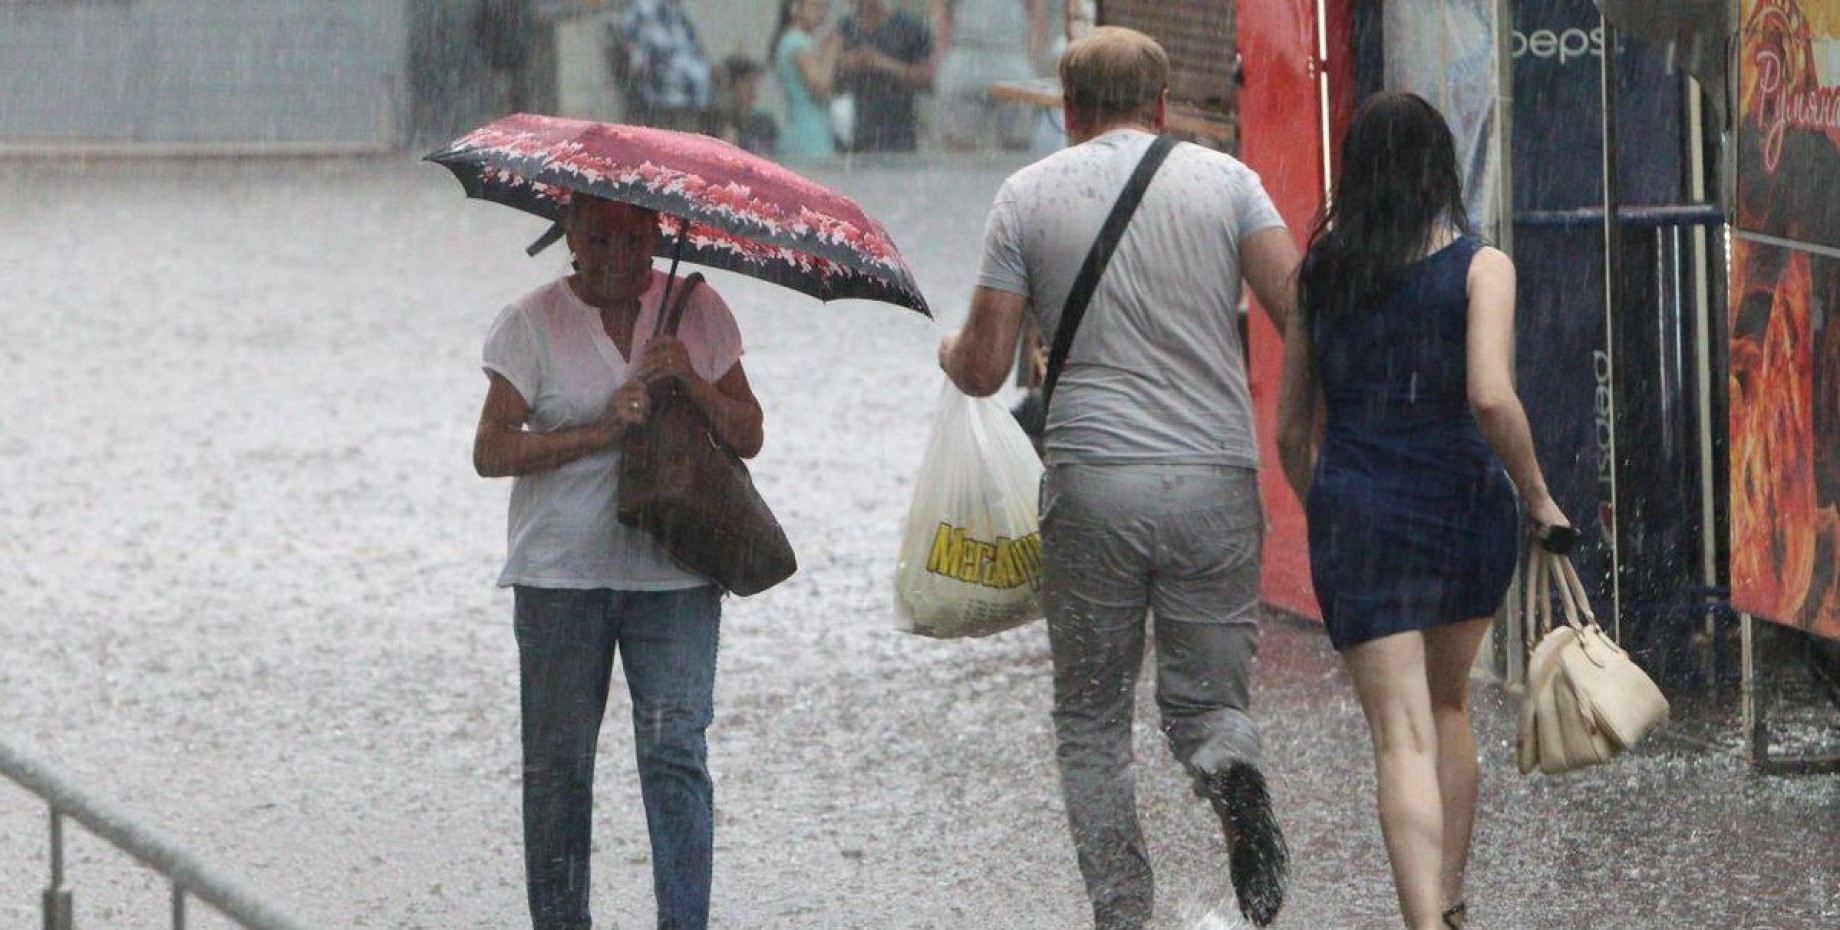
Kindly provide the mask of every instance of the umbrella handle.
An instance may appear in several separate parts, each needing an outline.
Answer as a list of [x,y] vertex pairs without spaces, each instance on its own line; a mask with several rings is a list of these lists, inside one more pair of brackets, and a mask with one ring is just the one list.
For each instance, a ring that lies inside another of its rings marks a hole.
[[698,286],[704,283],[704,276],[698,271],[686,278],[684,288],[678,292],[675,304],[666,306],[659,314],[659,320],[654,335],[659,331],[674,337],[684,314],[692,294]]
[[551,223],[550,227],[537,239],[530,244],[526,249],[527,256],[533,257],[559,240],[566,234],[561,221]]
[[[680,265],[690,223],[687,218],[677,217],[678,224],[676,240],[672,252],[672,259],[667,276],[667,285],[660,304],[667,312],[661,312],[656,320],[653,335],[654,339],[661,330],[674,334],[678,322],[675,318],[682,308],[673,308],[671,302],[673,288],[677,279],[677,272]],[[667,330],[667,316],[672,317]]]

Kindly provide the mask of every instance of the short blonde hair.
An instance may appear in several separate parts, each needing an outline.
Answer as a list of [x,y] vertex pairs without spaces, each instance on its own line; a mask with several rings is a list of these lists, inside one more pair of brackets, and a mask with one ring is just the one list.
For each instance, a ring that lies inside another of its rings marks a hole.
[[1123,27],[1102,26],[1070,44],[1060,59],[1059,74],[1068,107],[1076,117],[1087,121],[1150,116],[1168,83],[1170,69],[1167,54],[1155,39],[1139,31]]

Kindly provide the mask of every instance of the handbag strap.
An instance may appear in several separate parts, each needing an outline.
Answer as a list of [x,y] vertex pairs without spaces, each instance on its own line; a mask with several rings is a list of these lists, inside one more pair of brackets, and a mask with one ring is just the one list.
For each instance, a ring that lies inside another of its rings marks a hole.
[[1047,411],[1075,335],[1100,278],[1155,174],[1178,140],[1170,134],[1161,134],[1156,138],[1135,169],[1111,210],[1077,274],[1063,309],[1052,346],[1042,388],[1042,423],[1046,423]]
[[1569,557],[1549,552],[1536,545],[1530,547],[1523,599],[1523,616],[1524,638],[1530,652],[1544,634],[1553,628],[1552,596],[1555,588],[1565,624],[1582,633],[1590,629],[1601,629],[1581,580]]
[[705,280],[702,272],[694,272],[685,278],[682,288],[676,291],[676,298],[672,300],[673,285],[676,278],[667,279],[666,290],[661,300],[670,302],[668,306],[660,312],[652,334],[654,338],[660,334],[675,336],[691,295]]
[[1547,562],[1538,546],[1530,546],[1523,580],[1523,636],[1526,653],[1530,655],[1541,638],[1550,626],[1550,598],[1546,574]]
[[1556,554],[1553,558],[1559,576],[1568,624],[1581,630],[1587,627],[1598,628],[1599,624],[1576,569],[1569,557]]

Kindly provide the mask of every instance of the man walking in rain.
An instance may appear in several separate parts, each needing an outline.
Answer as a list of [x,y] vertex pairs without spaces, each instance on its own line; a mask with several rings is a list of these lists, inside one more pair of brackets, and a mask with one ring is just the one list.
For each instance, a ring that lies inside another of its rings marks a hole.
[[[1259,767],[1260,743],[1248,711],[1250,670],[1257,643],[1258,577],[1263,526],[1251,405],[1237,322],[1244,276],[1282,332],[1298,251],[1255,173],[1228,155],[1181,143],[1156,172],[1093,291],[1048,410],[1042,511],[1043,589],[1054,669],[1054,719],[1063,792],[1079,863],[1100,930],[1137,930],[1152,920],[1153,880],[1135,808],[1131,723],[1135,685],[1144,654],[1146,614],[1155,618],[1156,697],[1169,746],[1221,821],[1231,855],[1230,874],[1242,913],[1260,927],[1274,919],[1282,903],[1287,853]],[[1059,62],[1070,147],[1016,173],[1002,186],[988,215],[983,263],[965,326],[940,343],[940,365],[967,394],[990,395],[1005,382],[1025,315],[1055,334],[1077,275],[1113,205],[1164,125],[1169,65],[1157,42],[1134,30],[1104,26],[1069,47]]]

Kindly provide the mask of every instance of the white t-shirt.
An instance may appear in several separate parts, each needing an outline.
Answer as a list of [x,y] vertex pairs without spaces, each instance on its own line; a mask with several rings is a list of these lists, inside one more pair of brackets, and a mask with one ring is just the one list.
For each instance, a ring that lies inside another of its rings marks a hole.
[[[1248,235],[1284,224],[1255,172],[1226,154],[1180,143],[1157,172],[1102,276],[1075,337],[1051,405],[1045,438],[1050,463],[1183,463],[1259,467],[1238,313],[1241,298],[1240,245]],[[1012,175],[1001,188],[988,215],[980,286],[1028,297],[1030,313],[1051,345],[1071,286],[1113,204],[1153,139],[1149,133],[1122,128],[1044,158]]]
[[[621,447],[616,446],[547,471],[514,478],[509,505],[508,560],[497,584],[569,589],[668,590],[702,586],[710,582],[677,566],[649,535],[619,523],[616,514]],[[489,330],[483,354],[484,369],[504,377],[531,407],[528,429],[541,432],[588,425],[602,417],[615,390],[628,378],[629,364],[604,330],[598,310],[581,301],[562,279],[533,291],[503,311]],[[696,374],[713,382],[738,363],[743,350],[737,325],[725,303],[706,283],[693,292],[678,331]],[[635,360],[641,354],[655,325],[667,275],[655,269],[635,326],[632,350]]]

